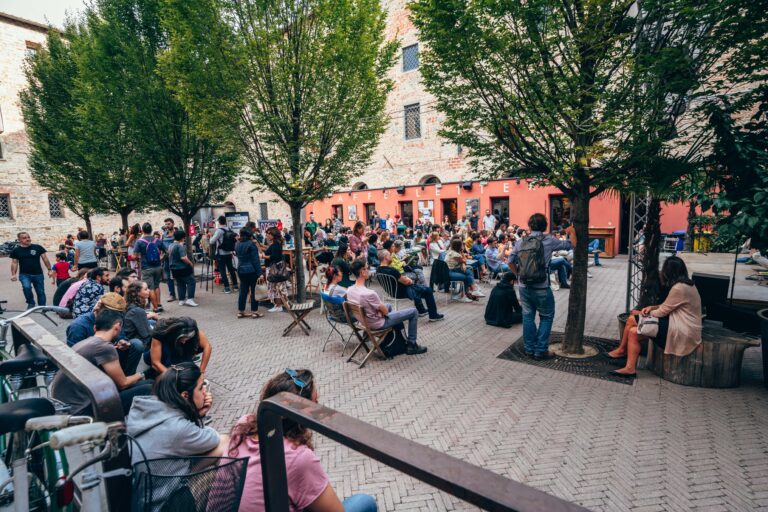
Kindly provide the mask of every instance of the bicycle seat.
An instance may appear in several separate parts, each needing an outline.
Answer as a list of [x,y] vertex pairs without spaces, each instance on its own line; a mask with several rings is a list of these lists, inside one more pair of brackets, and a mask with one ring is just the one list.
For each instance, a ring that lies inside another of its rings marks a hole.
[[51,415],[55,412],[53,403],[47,399],[39,398],[31,398],[0,404],[0,435],[24,430],[27,420],[34,418]]
[[30,344],[24,344],[19,346],[16,352],[16,356],[12,359],[0,362],[0,375],[5,376],[12,375],[34,373],[57,369],[56,365],[52,363],[48,357],[38,348]]

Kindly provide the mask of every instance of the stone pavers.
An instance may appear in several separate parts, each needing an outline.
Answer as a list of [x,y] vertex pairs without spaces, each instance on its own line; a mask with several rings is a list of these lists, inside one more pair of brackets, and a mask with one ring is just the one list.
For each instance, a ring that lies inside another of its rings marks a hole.
[[[728,390],[711,390],[676,386],[641,370],[635,385],[628,386],[497,359],[497,355],[521,335],[520,325],[508,330],[486,326],[482,319],[484,304],[445,304],[445,295],[438,294],[439,309],[447,315],[443,323],[419,322],[419,341],[430,349],[422,356],[402,356],[390,361],[373,360],[362,370],[340,358],[340,343],[329,343],[326,353],[320,352],[329,328],[318,311],[308,317],[314,335],[279,337],[289,320],[288,314],[268,314],[262,319],[235,319],[236,295],[223,295],[218,287],[215,293],[198,292],[199,309],[167,305],[167,315],[185,314],[196,318],[212,340],[214,351],[208,374],[215,395],[214,426],[226,432],[241,415],[254,411],[261,387],[270,376],[288,366],[311,368],[315,373],[322,403],[382,428],[594,510],[672,511],[693,510],[768,510],[768,392],[762,385],[759,349],[747,350],[742,387]],[[375,494],[382,510],[466,510],[468,505],[324,438],[315,444],[339,496],[360,492]],[[589,280],[587,334],[608,338],[618,336],[616,316],[623,308],[627,260],[615,259],[592,271],[594,278]],[[0,281],[0,299],[9,299],[9,306],[23,307],[19,283]],[[555,291],[557,302],[556,329],[564,329],[568,290]],[[0,275],[9,276],[7,258],[0,261]]]

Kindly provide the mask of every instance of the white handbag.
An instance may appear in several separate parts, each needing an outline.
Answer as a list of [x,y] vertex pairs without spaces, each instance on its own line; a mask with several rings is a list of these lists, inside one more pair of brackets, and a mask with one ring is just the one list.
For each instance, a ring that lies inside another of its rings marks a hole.
[[659,329],[659,319],[655,317],[651,316],[641,316],[638,322],[637,331],[639,335],[650,338],[654,338],[658,335]]

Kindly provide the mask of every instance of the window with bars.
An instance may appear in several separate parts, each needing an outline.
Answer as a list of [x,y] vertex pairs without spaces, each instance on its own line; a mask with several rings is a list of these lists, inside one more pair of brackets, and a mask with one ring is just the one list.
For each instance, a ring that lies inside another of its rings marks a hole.
[[403,65],[403,70],[404,72],[413,70],[419,68],[419,53],[418,44],[408,46],[404,47],[402,51]]
[[49,204],[49,212],[51,218],[63,218],[64,216],[63,209],[61,205],[60,200],[56,195],[49,194],[48,198]]
[[420,138],[421,136],[420,113],[420,104],[416,104],[408,105],[404,107],[405,140]]
[[11,211],[10,195],[6,194],[0,194],[0,219],[8,219],[12,218]]
[[264,202],[260,202],[259,204],[260,218],[262,220],[268,219],[268,203]]

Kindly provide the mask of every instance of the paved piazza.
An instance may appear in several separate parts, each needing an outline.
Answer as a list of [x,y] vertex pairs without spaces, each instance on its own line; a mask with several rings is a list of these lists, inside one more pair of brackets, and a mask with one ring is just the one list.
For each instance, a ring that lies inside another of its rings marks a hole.
[[[262,319],[235,319],[236,296],[198,290],[199,308],[183,308],[171,303],[165,315],[183,314],[195,317],[211,339],[214,349],[208,373],[214,394],[213,425],[226,433],[239,416],[255,410],[260,388],[268,377],[286,367],[308,367],[315,373],[322,403],[392,432],[594,510],[615,511],[768,510],[768,390],[762,387],[759,349],[747,350],[741,388],[724,390],[688,388],[666,382],[641,369],[634,385],[628,386],[497,359],[497,355],[521,335],[520,325],[508,330],[486,326],[482,319],[484,305],[471,304],[438,305],[447,320],[437,323],[419,322],[419,342],[430,349],[422,356],[400,356],[390,361],[373,360],[362,370],[344,361],[339,343],[330,343],[324,354],[320,349],[330,329],[317,310],[309,316],[313,336],[303,337],[297,328],[289,338],[280,338],[288,314],[268,314]],[[468,505],[322,437],[317,442],[317,451],[340,497],[362,491],[375,495],[382,510],[466,510]],[[616,315],[623,309],[626,277],[626,259],[606,260],[590,281],[587,334],[603,337],[617,337]],[[9,259],[0,259],[0,298],[9,300],[9,308],[24,306],[19,284],[9,282]],[[568,291],[556,291],[557,305],[556,329],[564,329]]]

